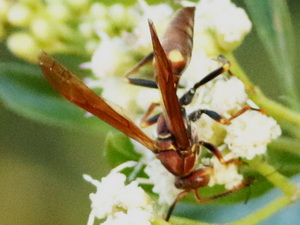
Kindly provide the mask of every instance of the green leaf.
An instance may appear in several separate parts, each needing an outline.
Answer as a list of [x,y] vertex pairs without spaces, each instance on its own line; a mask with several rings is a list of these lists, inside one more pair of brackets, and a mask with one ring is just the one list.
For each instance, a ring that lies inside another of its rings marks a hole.
[[89,118],[84,117],[85,111],[70,103],[59,95],[58,93],[51,88],[44,78],[38,66],[29,65],[17,63],[0,63],[0,97],[4,105],[11,110],[21,115],[31,119],[49,124],[53,124],[66,127],[77,128],[75,127],[100,130],[104,132],[110,129],[110,127],[99,119],[93,117]]
[[295,51],[296,47],[290,14],[286,0],[248,0],[246,3],[252,20],[259,36],[266,49],[270,59],[277,71],[278,77],[284,88],[284,93],[290,100],[286,102],[292,107],[300,109],[299,105],[293,103],[297,102],[300,103],[295,80]]
[[133,160],[134,161],[138,161],[141,156],[141,155],[137,153],[134,149],[134,147],[129,138],[125,135],[121,133],[113,133],[111,132],[107,135],[105,145],[105,155],[107,159],[112,167],[116,167],[122,163]]

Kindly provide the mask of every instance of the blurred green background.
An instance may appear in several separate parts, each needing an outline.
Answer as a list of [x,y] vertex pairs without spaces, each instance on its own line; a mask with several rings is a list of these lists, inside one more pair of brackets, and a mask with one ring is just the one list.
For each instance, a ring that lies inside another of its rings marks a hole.
[[[105,136],[97,132],[88,130],[64,128],[63,126],[52,126],[35,122],[8,110],[0,102],[0,168],[0,225],[17,224],[27,225],[68,224],[86,224],[90,209],[89,193],[94,192],[94,187],[83,180],[82,174],[89,174],[96,178],[106,175],[110,169],[103,155],[104,140]],[[256,34],[254,28],[243,44],[235,53],[238,60],[254,83],[261,87],[265,94],[275,100],[279,98],[279,81],[275,75],[275,72],[265,51]],[[212,210],[209,204],[199,207],[195,205],[194,210],[187,212],[185,204],[181,204],[180,215],[194,217],[204,214],[212,214],[213,219],[207,221],[218,221],[218,216],[221,220],[224,213],[231,213],[233,219],[235,214],[241,213],[240,209],[250,210],[266,203],[274,195],[269,195],[259,201],[253,200],[245,206],[220,207],[220,211]],[[295,33],[296,43],[300,43],[300,6],[299,1],[288,1]],[[300,207],[299,203],[292,208],[288,208],[277,215],[282,218],[292,218],[299,216]],[[0,61],[5,62],[16,60],[7,50],[2,42],[0,50]],[[284,224],[276,216],[263,224]],[[242,1],[235,1],[240,5],[244,5]],[[294,224],[295,220],[291,220],[288,224]],[[296,52],[300,50],[298,44]],[[299,60],[296,66],[300,67]]]

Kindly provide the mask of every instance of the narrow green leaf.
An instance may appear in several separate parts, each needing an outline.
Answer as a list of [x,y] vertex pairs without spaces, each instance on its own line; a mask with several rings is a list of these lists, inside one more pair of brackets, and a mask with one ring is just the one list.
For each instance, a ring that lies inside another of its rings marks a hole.
[[4,105],[11,110],[23,116],[41,122],[75,128],[75,127],[100,130],[104,132],[111,128],[99,119],[93,117],[87,118],[84,116],[86,112],[73,105],[66,100],[53,90],[44,78],[38,66],[34,66],[16,63],[0,63],[0,97]]
[[133,160],[134,161],[138,161],[141,156],[141,155],[137,153],[134,149],[134,147],[129,138],[125,135],[121,133],[111,133],[111,132],[107,135],[105,145],[105,155],[107,159],[112,167],[116,167],[122,163]]
[[[252,21],[254,24],[260,39],[264,45],[269,56],[278,74],[278,78],[282,84],[284,89],[283,95],[286,96],[287,102],[290,106],[299,109],[299,98],[296,83],[294,79],[295,59],[295,43],[293,29],[287,2],[286,0],[247,0],[246,2]],[[298,106],[294,103],[298,101]]]

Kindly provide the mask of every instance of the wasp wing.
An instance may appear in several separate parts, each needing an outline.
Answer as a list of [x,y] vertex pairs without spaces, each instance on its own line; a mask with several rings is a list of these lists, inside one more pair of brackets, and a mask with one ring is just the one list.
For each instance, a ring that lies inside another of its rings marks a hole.
[[165,113],[165,118],[168,127],[170,131],[175,137],[177,146],[182,149],[186,149],[190,144],[190,136],[185,126],[181,109],[176,93],[176,89],[173,77],[172,69],[169,61],[159,40],[156,33],[153,23],[149,20],[149,24],[151,35],[153,47],[154,57],[155,76],[157,84],[160,90],[163,102],[163,105]]
[[132,138],[139,142],[152,151],[155,150],[155,143],[139,128],[129,119],[122,115],[117,112],[111,107],[101,98],[94,92],[90,89],[79,79],[75,76],[69,71],[56,61],[44,52],[42,52],[39,57],[40,66],[46,78],[51,85],[62,95],[71,102],[75,104],[96,116],[107,123],[119,130],[131,138]]

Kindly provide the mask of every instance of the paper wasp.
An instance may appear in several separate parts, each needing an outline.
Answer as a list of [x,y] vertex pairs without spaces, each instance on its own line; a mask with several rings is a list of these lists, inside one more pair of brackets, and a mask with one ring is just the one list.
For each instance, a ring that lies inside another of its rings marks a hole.
[[[62,95],[68,100],[96,116],[122,132],[131,138],[137,141],[154,153],[168,171],[176,177],[175,182],[176,187],[183,190],[177,197],[167,213],[166,220],[169,220],[176,203],[188,193],[194,190],[196,198],[199,202],[204,202],[228,194],[245,186],[250,182],[245,182],[233,189],[207,199],[201,199],[196,189],[207,186],[212,172],[212,167],[205,167],[200,169],[196,169],[198,158],[200,153],[199,149],[202,145],[218,158],[220,162],[224,165],[237,162],[237,160],[225,161],[217,148],[213,145],[207,142],[199,140],[195,131],[191,129],[191,122],[196,121],[202,114],[206,114],[213,119],[223,124],[228,124],[233,119],[250,108],[247,106],[227,120],[214,111],[202,109],[193,112],[187,116],[184,106],[189,104],[192,100],[195,94],[196,89],[213,79],[224,72],[229,72],[230,65],[229,61],[222,57],[218,58],[224,65],[209,74],[197,83],[180,98],[177,97],[176,92],[180,76],[190,61],[193,43],[194,14],[195,12],[195,7],[187,7],[178,11],[170,23],[161,42],[156,33],[153,23],[149,20],[149,25],[152,41],[153,51],[132,69],[126,76],[130,83],[137,85],[155,88],[159,88],[162,98],[162,103],[163,113],[148,118],[153,108],[151,106],[144,119],[144,127],[157,122],[157,137],[155,141],[149,137],[137,126],[131,120],[117,112],[100,97],[90,89],[80,80],[60,64],[43,52],[39,56],[40,67],[49,83]],[[153,58],[153,64],[155,81],[146,80],[128,77]]]

